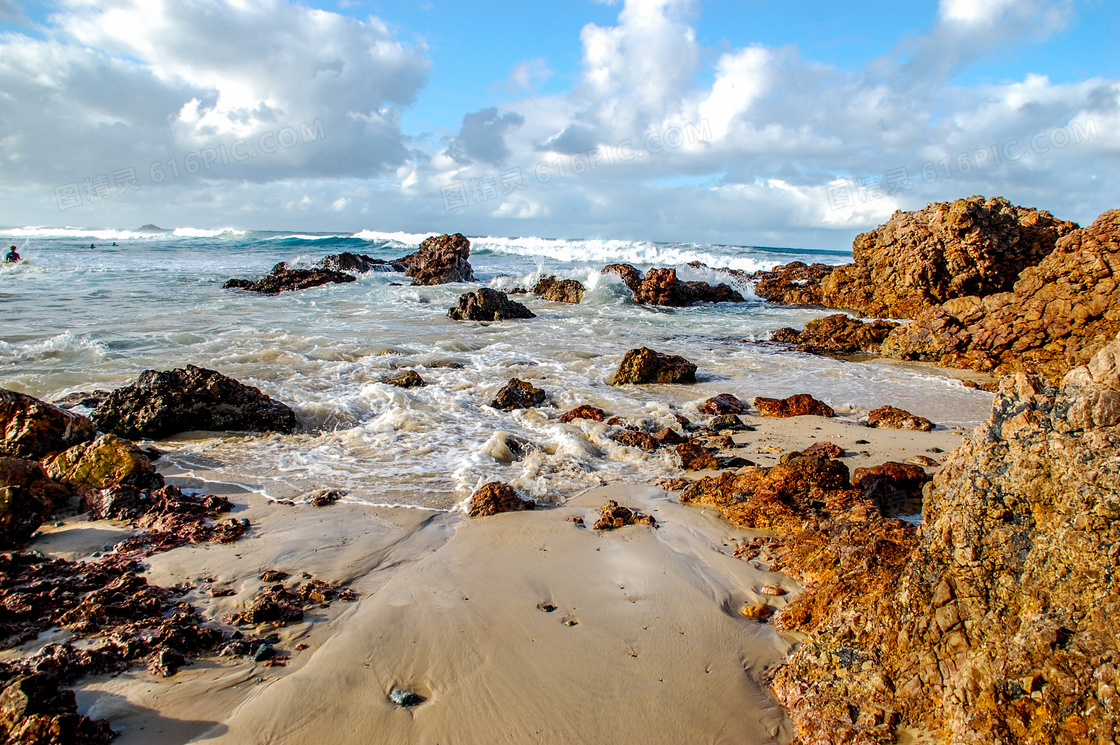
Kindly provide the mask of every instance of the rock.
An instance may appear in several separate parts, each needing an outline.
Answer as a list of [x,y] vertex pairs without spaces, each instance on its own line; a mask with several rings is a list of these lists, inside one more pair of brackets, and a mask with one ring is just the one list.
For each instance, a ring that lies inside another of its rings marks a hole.
[[796,394],[785,399],[779,399],[759,397],[754,400],[754,405],[759,409],[761,416],[774,417],[788,417],[810,415],[826,417],[832,417],[836,414],[832,408],[808,394]]
[[754,462],[739,456],[733,456],[729,457],[717,458],[717,467],[719,470],[738,469],[756,466]]
[[1058,240],[1078,227],[1073,223],[1057,220],[1048,212],[1011,205],[1006,199],[975,197],[944,203],[932,203],[917,212],[896,212],[887,222],[871,232],[858,235],[853,244],[854,263],[838,268],[820,281],[823,306],[850,309],[868,316],[914,318],[925,310],[953,298],[990,295],[1010,290],[1022,270],[1037,264],[1053,251]]
[[238,540],[249,530],[249,521],[232,519],[217,521],[220,515],[233,509],[233,504],[225,498],[212,495],[187,495],[175,486],[167,486],[143,492],[128,485],[84,492],[82,502],[91,519],[112,518],[131,522],[144,531],[117,544],[113,550],[119,554],[143,556],[189,544],[228,543]]
[[281,582],[290,576],[288,573],[281,570],[267,569],[260,572],[259,577],[260,580],[265,583],[274,583]]
[[323,489],[319,489],[311,492],[306,495],[307,501],[313,506],[318,508],[328,506],[333,504],[346,495],[348,492],[340,490]]
[[561,415],[560,421],[564,423],[569,423],[578,419],[586,419],[598,422],[602,422],[606,415],[603,410],[589,405],[581,405],[568,411]]
[[678,492],[684,489],[692,482],[683,478],[662,478],[656,482],[658,486],[666,491],[673,492]]
[[317,267],[328,270],[339,272],[349,272],[366,273],[372,271],[394,271],[403,272],[408,268],[402,263],[392,263],[379,259],[373,258],[367,255],[347,252],[325,256],[317,262]]
[[787,594],[787,590],[775,585],[766,585],[760,589],[761,594],[769,596],[783,596]]
[[530,500],[522,499],[511,486],[503,482],[496,481],[485,484],[473,493],[470,499],[469,517],[482,517],[507,512],[535,509],[536,504]]
[[[842,604],[819,606],[809,636],[771,676],[775,691],[788,708],[798,735],[837,743],[872,737],[889,738],[897,726],[940,732],[953,743],[1108,741],[1117,733],[1117,714],[1106,704],[1120,682],[1114,661],[1120,652],[1114,619],[1120,611],[1120,562],[1115,521],[1120,518],[1120,444],[1112,424],[1098,425],[1090,417],[1072,422],[1070,412],[1091,409],[1100,395],[1113,389],[1092,379],[1087,366],[1075,369],[1061,388],[1049,388],[1040,377],[1020,372],[1003,380],[988,419],[952,453],[925,493],[921,540],[895,544],[890,553],[866,538],[858,554],[877,557],[875,564],[889,581],[874,589],[858,571]],[[1107,367],[1107,358],[1120,352],[1120,338],[1106,346],[1091,363]],[[890,522],[870,521],[864,534],[877,533]],[[784,571],[802,572],[785,561]]]
[[593,530],[601,531],[614,530],[627,525],[638,524],[645,524],[655,528],[659,527],[655,519],[651,516],[645,515],[634,509],[621,506],[614,500],[610,500],[599,510],[599,518],[593,526]]
[[817,263],[810,265],[797,261],[781,266],[777,266],[773,270],[756,272],[748,277],[755,282],[754,289],[756,296],[777,304],[792,305],[821,305],[820,281],[832,272],[834,267]]
[[832,442],[821,441],[813,444],[802,451],[804,454],[831,458],[840,458],[845,456],[844,449]]
[[605,267],[601,270],[601,274],[616,274],[621,277],[623,281],[633,294],[639,292],[643,278],[643,274],[634,267],[628,264],[612,264]]
[[707,449],[693,441],[688,441],[678,445],[675,450],[681,461],[681,467],[686,470],[714,470],[718,468],[718,464],[715,455]]
[[747,410],[747,405],[732,394],[719,394],[706,400],[701,408],[701,412],[712,415],[720,415],[731,414],[735,415],[743,413]]
[[50,480],[38,462],[25,459],[0,457],[0,550],[7,550],[24,545],[44,521],[48,519],[56,503],[60,503],[69,497],[69,490],[57,483]]
[[267,643],[263,642],[255,647],[250,657],[254,663],[261,663],[275,658],[277,654],[275,648]]
[[20,676],[6,684],[0,693],[0,737],[4,743],[35,745],[110,745],[116,735],[105,720],[93,720],[78,713],[74,691],[60,689],[57,677],[39,673]]
[[770,606],[763,604],[745,604],[741,609],[741,615],[747,619],[756,620],[764,620],[768,618],[773,614],[773,610]]
[[37,459],[45,455],[67,449],[72,446],[93,439],[96,433],[93,423],[88,419],[22,393],[0,388],[0,423],[3,427],[3,441],[0,445],[0,454],[18,458]]
[[507,385],[502,388],[489,406],[505,411],[531,408],[544,402],[546,396],[546,392],[525,381],[515,378],[511,378]]
[[407,275],[412,278],[414,285],[432,285],[469,282],[474,280],[473,270],[468,260],[470,252],[470,241],[460,233],[452,235],[431,236],[422,242],[418,251],[393,262],[405,266]]
[[630,447],[635,447],[647,452],[652,452],[658,449],[659,445],[650,434],[642,431],[628,429],[624,429],[610,435],[610,439]]
[[527,307],[520,303],[510,300],[504,292],[486,288],[482,288],[474,292],[461,295],[456,306],[448,310],[448,317],[454,320],[495,321],[510,319],[525,319],[537,317]]
[[112,519],[124,521],[131,521],[147,510],[151,506],[147,503],[148,494],[134,486],[120,484],[104,488],[87,490],[82,494],[81,507],[92,520],[103,519]]
[[1120,331],[1120,292],[1117,278],[1120,274],[1120,209],[1103,213],[1090,227],[1075,230],[1058,239],[1056,248],[1037,265],[1023,270],[1011,291],[982,297],[962,297],[925,310],[911,323],[892,331],[882,345],[882,355],[900,359],[929,361],[948,367],[968,368],[1003,375],[1023,370],[1039,372],[1052,386],[1059,383],[1066,372],[1087,362]]
[[711,419],[706,426],[707,431],[713,433],[718,433],[729,430],[732,431],[753,431],[754,427],[743,422],[740,417],[734,414],[724,414]]
[[549,301],[576,304],[580,303],[585,291],[583,286],[579,281],[572,279],[559,280],[554,276],[540,278],[531,292]]
[[403,707],[411,707],[419,705],[425,702],[426,698],[414,692],[398,688],[391,691],[389,695],[389,700],[398,706]]
[[627,351],[618,369],[610,381],[612,385],[659,383],[666,384],[676,383],[685,384],[695,384],[696,366],[684,358],[676,355],[666,355],[644,347]]
[[[305,573],[306,581],[297,582],[293,587],[287,588],[280,584],[270,584],[260,589],[250,602],[247,610],[230,615],[227,619],[230,623],[242,625],[270,624],[274,626],[283,626],[303,620],[306,610],[317,605],[321,606],[335,600],[350,602],[357,599],[357,594],[353,592],[314,578]],[[254,655],[261,650],[257,646]]]
[[674,430],[668,427],[666,427],[651,434],[650,436],[658,447],[663,447],[677,445],[687,440]]
[[853,486],[861,491],[881,508],[893,507],[905,501],[919,498],[922,493],[922,487],[929,479],[923,468],[916,465],[893,462],[887,462],[880,465],[856,469],[852,476]]
[[124,485],[145,489],[157,488],[163,485],[163,477],[155,471],[149,460],[137,446],[112,434],[105,434],[91,442],[75,446],[55,456],[44,459],[43,463],[48,477],[78,492]]
[[381,382],[390,385],[402,388],[413,388],[425,386],[425,381],[416,371],[406,370],[393,375],[382,378]]
[[859,353],[878,354],[882,343],[893,329],[899,327],[898,323],[880,320],[866,322],[851,318],[845,314],[837,314],[810,321],[801,333],[793,329],[780,329],[770,336],[772,341],[796,344],[798,351],[815,354],[854,354]]
[[83,391],[70,393],[52,402],[60,408],[68,410],[76,406],[81,406],[91,410],[95,408],[106,398],[110,395],[110,392],[98,389],[93,391]]
[[246,385],[215,371],[189,365],[185,368],[166,371],[146,370],[133,385],[115,390],[92,414],[93,420],[102,431],[114,433],[122,437],[160,439],[180,432],[196,430],[271,431],[291,434],[298,426],[294,412],[287,406],[261,393],[259,389]]
[[927,456],[922,455],[918,455],[907,459],[905,463],[926,468],[937,467],[941,464],[936,460]]
[[876,409],[869,413],[867,422],[868,426],[878,428],[903,429],[926,432],[933,430],[936,426],[927,419],[913,415],[902,409],[887,405]]
[[241,279],[230,279],[223,285],[223,289],[241,289],[258,293],[273,295],[288,291],[296,291],[332,283],[347,283],[356,281],[354,276],[344,272],[321,268],[305,269],[289,269],[284,261],[274,266],[269,274],[257,281]]

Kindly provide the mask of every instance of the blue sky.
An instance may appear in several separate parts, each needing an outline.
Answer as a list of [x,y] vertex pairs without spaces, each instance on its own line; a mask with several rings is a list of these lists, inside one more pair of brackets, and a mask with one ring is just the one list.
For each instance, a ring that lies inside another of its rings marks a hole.
[[312,4],[270,0],[66,0],[38,3],[0,2],[0,225],[75,225],[125,227],[146,222],[181,226],[346,231],[360,230],[651,239],[840,248],[896,210],[977,193],[999,195],[1087,223],[1120,195],[1120,57],[1114,51],[1120,3],[1097,0],[942,0],[916,3],[741,0],[574,0],[568,3],[347,1]]

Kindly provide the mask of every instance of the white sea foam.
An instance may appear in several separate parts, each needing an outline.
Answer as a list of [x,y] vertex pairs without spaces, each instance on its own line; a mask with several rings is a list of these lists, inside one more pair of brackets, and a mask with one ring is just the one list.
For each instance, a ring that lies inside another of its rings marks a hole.
[[430,233],[385,232],[370,230],[363,230],[352,235],[352,238],[373,242],[383,241],[390,245],[405,247],[416,247],[424,240],[436,234]]

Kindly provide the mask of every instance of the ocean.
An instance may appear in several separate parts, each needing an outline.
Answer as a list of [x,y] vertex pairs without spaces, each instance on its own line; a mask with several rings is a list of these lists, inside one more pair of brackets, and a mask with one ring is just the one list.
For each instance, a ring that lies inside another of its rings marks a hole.
[[[360,503],[452,510],[482,483],[499,478],[538,500],[557,501],[588,487],[619,481],[647,482],[679,473],[668,451],[650,454],[613,442],[604,423],[559,424],[558,414],[581,403],[597,406],[634,424],[669,425],[677,412],[697,422],[703,400],[720,392],[744,398],[810,393],[852,418],[883,404],[899,406],[951,428],[971,428],[986,417],[991,398],[928,366],[880,360],[848,361],[805,355],[766,341],[774,329],[803,324],[828,312],[772,306],[755,298],[748,283],[735,284],[748,302],[673,309],[635,305],[619,278],[599,274],[606,263],[677,267],[681,278],[728,282],[727,275],[688,267],[688,262],[751,271],[797,260],[841,265],[852,258],[844,251],[597,240],[471,237],[476,285],[413,287],[401,273],[369,273],[354,282],[268,297],[221,287],[228,278],[260,278],[277,262],[311,264],[327,254],[350,251],[388,260],[412,252],[428,234],[377,233],[329,234],[179,229],[169,232],[25,228],[0,230],[0,241],[17,247],[28,263],[0,268],[0,386],[51,400],[71,392],[127,386],[145,369],[167,369],[193,364],[218,370],[285,402],[295,410],[303,429],[295,435],[182,436],[157,443],[173,464],[203,480],[238,484],[273,499],[296,499],[315,489],[340,489]],[[503,290],[530,286],[547,274],[577,279],[588,288],[581,305],[553,304],[530,295],[515,297],[539,316],[535,319],[486,324],[451,321],[446,314],[460,295],[482,284]],[[685,357],[698,365],[696,386],[614,387],[606,383],[627,349],[642,346]],[[546,389],[549,399],[541,408],[504,413],[486,405],[512,376]],[[398,369],[415,369],[428,382],[422,389],[403,390],[378,382]]]

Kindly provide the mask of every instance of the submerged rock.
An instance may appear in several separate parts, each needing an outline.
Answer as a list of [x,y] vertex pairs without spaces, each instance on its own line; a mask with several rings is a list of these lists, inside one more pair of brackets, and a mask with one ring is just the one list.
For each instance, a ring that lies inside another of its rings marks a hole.
[[490,405],[495,408],[505,411],[530,408],[544,402],[547,393],[542,389],[535,388],[532,384],[512,377],[507,385],[502,388]]
[[411,277],[414,285],[433,285],[474,281],[473,270],[468,260],[470,252],[470,241],[460,233],[450,235],[432,236],[423,241],[416,252],[391,263],[406,266],[407,276]]
[[585,291],[583,286],[579,281],[572,279],[558,279],[554,276],[540,278],[531,292],[549,301],[576,304],[580,303]]
[[598,422],[602,422],[607,414],[601,409],[584,404],[568,411],[560,416],[560,421],[564,423],[569,423],[578,419],[586,419]]
[[485,484],[472,494],[469,504],[469,517],[473,518],[494,515],[505,512],[535,509],[536,504],[530,500],[522,499],[511,486],[503,482],[496,481]]
[[344,272],[321,268],[303,269],[289,269],[284,261],[274,266],[269,274],[258,280],[230,279],[223,285],[223,289],[241,289],[258,293],[272,295],[287,291],[296,291],[332,283],[347,283],[356,281],[354,276]]
[[628,350],[610,382],[615,385],[661,383],[666,384],[676,383],[685,384],[695,384],[696,365],[677,355],[666,355],[648,348],[641,348]]
[[510,319],[525,319],[537,317],[527,307],[520,303],[509,299],[506,293],[488,288],[482,288],[474,292],[461,295],[456,306],[448,310],[448,317],[454,320],[495,321]]
[[124,485],[145,489],[154,489],[163,485],[163,477],[155,471],[149,460],[135,444],[111,434],[105,434],[90,442],[75,446],[57,455],[44,460],[45,469],[50,478],[78,492]]
[[45,455],[63,450],[94,438],[96,431],[91,420],[25,394],[0,388],[0,424],[3,428],[3,440],[0,444],[0,454],[18,458],[37,459]]
[[912,414],[908,411],[887,405],[871,411],[868,416],[867,422],[868,426],[878,428],[902,429],[918,431],[932,431],[936,425],[929,420]]
[[659,268],[651,269],[644,275],[631,265],[625,264],[612,264],[604,268],[601,272],[618,274],[632,291],[635,302],[643,304],[673,307],[683,307],[699,302],[744,302],[744,298],[727,284],[723,283],[713,286],[705,282],[678,280],[675,268]]
[[757,397],[754,401],[755,406],[759,409],[761,415],[767,417],[779,417],[784,418],[797,416],[812,415],[826,417],[832,417],[836,414],[831,407],[807,394],[796,394],[784,399],[778,399],[762,397]]
[[246,385],[215,371],[189,365],[185,368],[168,371],[145,371],[133,385],[115,390],[91,415],[101,430],[130,438],[148,438],[157,439],[181,432],[194,430],[273,431],[288,433],[295,431],[297,424],[294,412],[284,404],[261,393],[259,389]]
[[398,373],[394,375],[383,378],[380,382],[402,388],[413,388],[425,386],[425,382],[421,376],[415,371],[407,370]]

